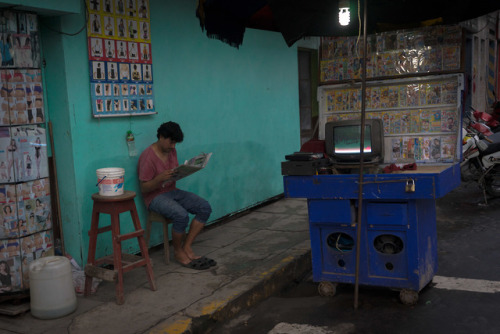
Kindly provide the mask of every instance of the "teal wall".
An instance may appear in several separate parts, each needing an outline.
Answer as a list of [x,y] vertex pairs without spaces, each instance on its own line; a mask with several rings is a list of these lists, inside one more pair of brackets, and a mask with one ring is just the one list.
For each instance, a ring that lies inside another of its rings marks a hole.
[[79,0],[42,0],[44,1],[36,0],[8,0],[0,2],[0,7],[4,7],[13,9],[18,10],[33,11],[38,13],[42,15],[58,15],[72,13],[80,13],[82,8]]
[[[179,188],[192,191],[208,199],[213,208],[211,221],[283,193],[280,163],[285,155],[299,149],[300,142],[298,94],[297,49],[288,47],[279,33],[247,29],[242,46],[238,49],[205,36],[195,15],[196,0],[151,0],[151,28],[155,103],[159,115],[94,119],[91,114],[89,74],[87,53],[86,30],[74,36],[59,34],[55,30],[71,33],[78,31],[84,23],[84,15],[77,14],[42,18],[42,39],[47,107],[54,131],[54,141],[65,250],[82,264],[86,261],[92,206],[91,195],[98,190],[96,186],[96,169],[106,167],[125,167],[125,189],[138,192],[136,203],[143,223],[146,215],[138,187],[136,168],[138,157],[129,157],[125,137],[127,129],[134,132],[139,153],[156,140],[156,130],[162,122],[172,120],[180,123],[185,135],[184,141],[176,147],[181,162],[201,152],[214,152],[209,165],[202,171],[178,183]],[[108,237],[99,237],[98,256],[111,252],[111,243]],[[151,243],[161,243],[161,226],[155,226]],[[122,226],[132,226],[129,214],[121,214]],[[137,241],[123,244],[128,251],[138,251]],[[101,215],[101,223],[109,223],[109,215]]]

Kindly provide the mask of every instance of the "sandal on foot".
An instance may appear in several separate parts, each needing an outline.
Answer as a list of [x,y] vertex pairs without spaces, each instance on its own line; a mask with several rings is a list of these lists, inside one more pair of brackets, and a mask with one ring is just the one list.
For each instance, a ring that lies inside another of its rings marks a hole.
[[211,267],[216,266],[217,264],[217,262],[215,260],[208,258],[204,256],[203,256],[199,259],[201,259]]
[[210,265],[204,261],[201,261],[201,259],[197,259],[193,260],[187,264],[179,263],[183,266],[191,269],[200,270],[205,270],[211,267],[210,266]]

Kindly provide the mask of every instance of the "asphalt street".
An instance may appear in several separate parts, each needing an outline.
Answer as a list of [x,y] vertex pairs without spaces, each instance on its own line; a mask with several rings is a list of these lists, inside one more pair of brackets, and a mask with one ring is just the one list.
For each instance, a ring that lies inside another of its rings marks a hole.
[[420,292],[418,303],[413,306],[403,305],[399,299],[399,292],[387,288],[369,287],[360,287],[358,308],[354,310],[354,285],[338,285],[335,297],[325,297],[318,295],[318,282],[313,282],[311,276],[293,284],[279,295],[272,297],[217,328],[213,333],[217,334],[254,333],[287,334],[298,333],[330,334],[365,333],[486,333],[500,333],[499,309],[500,311],[500,199],[487,198],[487,206],[482,192],[475,183],[464,183],[437,202],[438,258],[439,269],[432,282]]

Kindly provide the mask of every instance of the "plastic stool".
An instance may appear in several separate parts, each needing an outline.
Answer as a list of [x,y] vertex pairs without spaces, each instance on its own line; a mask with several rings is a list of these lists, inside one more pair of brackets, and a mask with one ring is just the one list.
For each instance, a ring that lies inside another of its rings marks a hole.
[[[115,281],[116,288],[116,301],[119,305],[124,303],[123,282],[123,273],[142,266],[146,266],[146,271],[151,288],[154,292],[156,289],[151,262],[149,257],[148,250],[144,237],[144,231],[141,227],[134,199],[136,195],[134,191],[125,191],[124,194],[116,196],[102,196],[97,193],[92,195],[93,207],[91,226],[89,233],[89,249],[87,263],[85,267],[85,276],[86,274],[84,296],[90,295],[92,282],[92,277],[97,277],[109,281]],[[111,231],[113,250],[113,254],[99,259],[95,259],[97,239],[98,234],[108,231]],[[135,229],[133,233],[120,234],[120,228],[119,213],[130,211]],[[142,256],[122,253],[121,241],[137,237]],[[111,214],[111,225],[99,228],[99,217],[100,213]],[[102,264],[113,264],[113,270],[103,268],[98,266]]]
[[146,245],[150,246],[149,245],[150,235],[152,226],[152,222],[159,222],[163,224],[164,248],[164,253],[165,263],[168,264],[170,263],[169,245],[168,228],[168,224],[172,224],[172,221],[157,213],[153,211],[148,211],[148,216],[146,226],[146,230],[145,235]]

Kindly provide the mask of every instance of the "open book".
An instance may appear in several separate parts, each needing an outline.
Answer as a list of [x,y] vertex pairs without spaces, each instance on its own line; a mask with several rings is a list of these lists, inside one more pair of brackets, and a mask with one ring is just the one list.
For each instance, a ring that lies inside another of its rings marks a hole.
[[163,186],[168,183],[173,182],[179,180],[196,172],[202,169],[207,165],[212,153],[204,154],[206,153],[202,153],[190,159],[185,161],[184,164],[180,165],[174,169],[174,173],[171,178],[163,182]]

